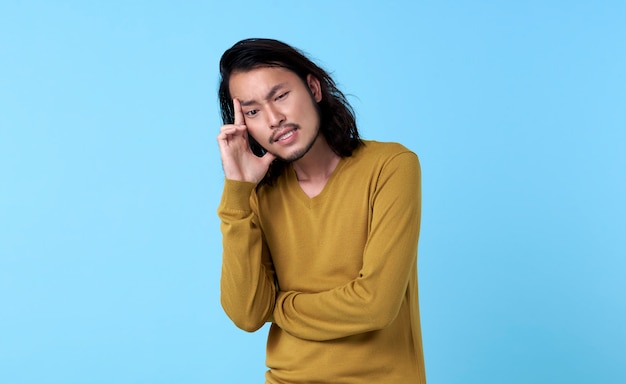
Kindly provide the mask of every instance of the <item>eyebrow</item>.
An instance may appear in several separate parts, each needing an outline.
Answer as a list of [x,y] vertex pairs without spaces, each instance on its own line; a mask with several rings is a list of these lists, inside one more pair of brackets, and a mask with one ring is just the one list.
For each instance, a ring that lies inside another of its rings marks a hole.
[[[279,90],[285,87],[287,83],[281,83],[272,87],[265,97],[265,100],[269,100],[273,98]],[[240,104],[242,107],[247,106],[258,104],[257,100],[252,99],[254,100],[240,100]]]

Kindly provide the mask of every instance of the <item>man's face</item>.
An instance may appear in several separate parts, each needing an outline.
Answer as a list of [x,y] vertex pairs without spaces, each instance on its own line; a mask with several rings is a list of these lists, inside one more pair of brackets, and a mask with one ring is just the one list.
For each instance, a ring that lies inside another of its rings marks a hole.
[[320,82],[314,77],[309,75],[306,84],[292,71],[279,67],[261,67],[249,71],[233,73],[230,78],[229,85],[231,96],[239,100],[249,134],[263,147],[269,152],[286,161],[295,161],[304,156],[313,145],[318,137],[320,121],[316,103],[321,100]]

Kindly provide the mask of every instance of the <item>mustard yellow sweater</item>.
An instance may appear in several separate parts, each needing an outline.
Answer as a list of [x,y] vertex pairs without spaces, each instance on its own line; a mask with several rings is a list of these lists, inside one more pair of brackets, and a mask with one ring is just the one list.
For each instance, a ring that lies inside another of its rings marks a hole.
[[290,167],[274,185],[257,187],[251,183],[226,180],[218,212],[223,236],[223,262],[221,282],[221,302],[226,313],[237,326],[247,331],[255,331],[267,322],[272,322],[267,343],[267,383],[352,383],[401,384],[426,383],[418,306],[417,253],[421,208],[420,166],[416,155],[399,144],[367,141],[349,157],[342,158],[322,192],[311,199],[300,189],[294,170]]

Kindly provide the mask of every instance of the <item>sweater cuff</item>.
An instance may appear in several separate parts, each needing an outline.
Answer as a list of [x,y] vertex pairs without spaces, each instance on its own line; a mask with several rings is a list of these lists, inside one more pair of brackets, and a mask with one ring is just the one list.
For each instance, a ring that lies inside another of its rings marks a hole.
[[250,197],[252,192],[256,186],[256,184],[251,182],[240,181],[225,179],[224,187],[220,204],[221,209],[244,211],[251,211],[250,202]]

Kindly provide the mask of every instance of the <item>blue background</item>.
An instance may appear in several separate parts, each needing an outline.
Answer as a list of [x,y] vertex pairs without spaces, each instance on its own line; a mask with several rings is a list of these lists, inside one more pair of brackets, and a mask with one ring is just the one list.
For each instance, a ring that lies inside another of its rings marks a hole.
[[364,138],[400,142],[419,153],[423,169],[423,215],[419,265],[423,335],[428,377],[430,383],[626,383],[626,278],[626,3],[622,1],[290,1],[30,1],[2,0],[0,7],[0,383],[250,383],[263,381],[265,328],[252,335],[234,328],[219,305],[221,246],[216,209],[224,180],[215,138],[220,126],[217,99],[218,61],[223,51],[242,38],[271,36],[303,49],[334,75],[355,108]]

